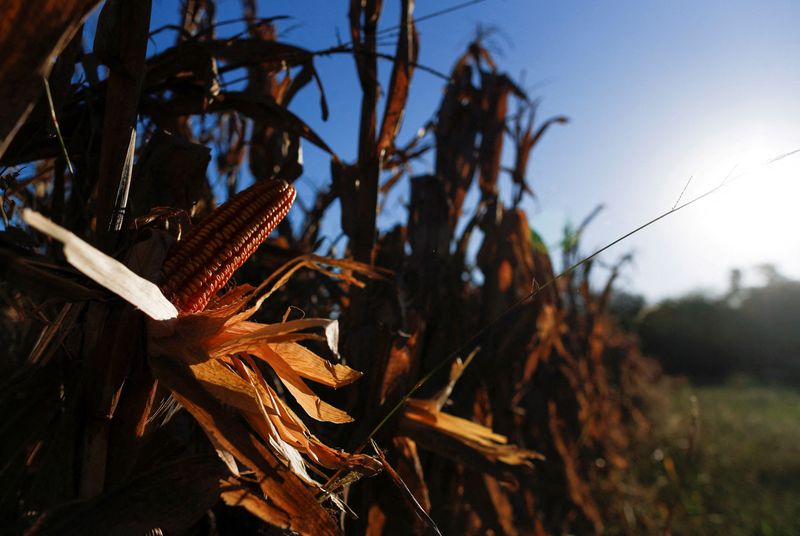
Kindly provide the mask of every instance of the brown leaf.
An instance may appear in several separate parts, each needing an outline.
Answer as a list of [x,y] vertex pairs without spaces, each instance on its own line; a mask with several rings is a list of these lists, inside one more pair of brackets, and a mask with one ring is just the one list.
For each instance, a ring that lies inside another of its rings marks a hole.
[[329,114],[329,109],[323,86],[320,78],[314,66],[313,61],[303,65],[301,70],[294,78],[291,84],[286,91],[281,102],[286,106],[288,105],[300,89],[304,87],[313,79],[317,86],[320,96],[320,104],[321,114],[323,121],[327,121]]
[[40,214],[30,209],[24,209],[22,216],[24,221],[32,227],[64,244],[64,253],[68,262],[95,281],[113,292],[155,319],[162,320],[177,317],[177,310],[163,295],[155,284],[137,275],[122,263],[94,248],[71,232],[57,225]]
[[265,500],[254,492],[245,484],[232,477],[223,480],[220,496],[227,505],[243,507],[251,513],[263,521],[272,525],[282,528],[289,528],[290,521],[284,512],[272,506]]
[[483,199],[488,199],[497,194],[497,180],[499,175],[505,131],[505,124],[508,105],[508,96],[513,86],[508,76],[482,72],[481,76],[484,99],[482,134],[479,152],[479,182]]
[[269,347],[276,353],[280,355],[299,376],[333,388],[338,388],[358,380],[364,374],[341,364],[334,364],[325,360],[310,350],[296,343],[284,343],[270,344]]
[[507,438],[478,423],[439,411],[435,401],[409,399],[404,408],[400,423],[400,434],[409,436],[422,448],[436,452],[482,472],[487,472],[506,483],[516,485],[516,480],[511,473],[507,471],[507,466],[520,466],[532,467],[531,460],[544,458],[541,454],[509,444]]
[[556,403],[551,399],[548,403],[549,429],[553,438],[553,444],[563,464],[563,469],[567,484],[569,495],[574,504],[584,513],[594,526],[596,534],[603,533],[603,524],[599,509],[591,494],[588,483],[581,478],[578,468],[578,457],[576,445],[569,443],[562,430],[563,424],[559,418]]
[[377,155],[382,155],[384,151],[394,146],[394,140],[400,128],[410,88],[410,84],[418,54],[419,42],[413,19],[414,0],[402,0],[401,8],[400,34],[398,40],[394,63],[390,81],[382,123],[377,143]]
[[93,8],[99,4],[99,0],[9,0],[3,3],[0,23],[0,99],[3,105],[0,109],[0,158],[4,154],[11,140],[30,112],[35,101],[43,90],[42,79],[48,75],[54,60],[68,43]]
[[272,40],[250,39],[227,39],[223,40],[185,41],[151,58],[148,62],[148,70],[146,84],[151,87],[159,85],[171,78],[195,76],[199,74],[186,70],[186,65],[193,65],[192,58],[203,57],[214,57],[224,61],[226,66],[221,72],[227,71],[250,65],[257,65],[277,73],[287,66],[306,65],[312,60],[313,56],[311,52],[302,48]]
[[273,455],[245,426],[236,416],[218,402],[192,377],[187,368],[172,358],[160,356],[149,356],[154,375],[171,389],[176,399],[197,421],[208,435],[214,438],[214,442],[235,456],[237,460],[255,472],[255,477],[262,491],[276,508],[285,513],[288,520],[288,528],[302,534],[319,535],[339,534],[338,526],[330,516],[319,504],[313,495],[298,478]]
[[332,150],[322,139],[319,135],[300,118],[273,100],[263,97],[257,98],[242,92],[227,92],[219,96],[209,107],[208,111],[213,112],[232,109],[244,114],[254,119],[261,120],[279,130],[283,130],[305,138],[329,154],[333,154]]
[[297,373],[282,356],[265,344],[257,348],[247,348],[248,352],[261,358],[269,363],[288,390],[309,416],[317,420],[328,422],[341,423],[351,422],[353,419],[345,412],[334,407],[320,399],[303,381]]
[[[329,447],[313,436],[301,420],[264,380],[254,367],[257,377],[257,381],[252,382],[253,387],[259,392],[258,397],[259,401],[264,407],[263,416],[273,424],[278,434],[278,440],[288,443],[293,447],[303,452],[314,462],[331,469],[347,469],[359,472],[364,475],[374,475],[381,471],[381,464],[372,457],[361,454],[352,454]],[[252,414],[247,420],[266,438],[273,435],[263,425],[264,421],[263,417],[256,420]]]
[[182,93],[176,89],[174,96],[169,100],[161,102],[153,98],[142,100],[141,112],[155,119],[158,124],[167,124],[166,118],[185,115],[199,115],[207,113],[219,113],[236,111],[250,118],[308,140],[329,154],[334,154],[332,150],[317,133],[300,118],[270,98],[254,96],[244,92],[222,92],[211,102],[207,104],[203,93],[191,92]]

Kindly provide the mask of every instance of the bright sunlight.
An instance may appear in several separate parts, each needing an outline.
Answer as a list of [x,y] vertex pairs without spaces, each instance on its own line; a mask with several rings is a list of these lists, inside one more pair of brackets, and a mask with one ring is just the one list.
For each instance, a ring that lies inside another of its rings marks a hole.
[[774,160],[800,148],[800,141],[792,145],[776,136],[758,136],[734,148],[707,151],[706,164],[695,173],[681,199],[683,203],[722,184],[727,184],[685,216],[693,221],[687,222],[710,247],[728,253],[732,250],[737,252],[738,258],[729,260],[733,263],[748,264],[759,258],[774,258],[793,243],[787,243],[787,230],[798,226],[798,201],[800,197],[800,154],[793,154]]

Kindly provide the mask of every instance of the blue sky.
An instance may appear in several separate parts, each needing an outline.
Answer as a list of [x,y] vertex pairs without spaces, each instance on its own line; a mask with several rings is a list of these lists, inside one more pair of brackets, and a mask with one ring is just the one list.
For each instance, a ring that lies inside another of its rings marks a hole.
[[[563,113],[571,118],[570,125],[553,128],[533,153],[528,176],[540,200],[524,204],[532,225],[554,246],[566,221],[578,222],[600,202],[607,206],[586,233],[583,247],[589,252],[673,206],[689,177],[694,176],[683,198],[688,199],[717,185],[732,168],[743,179],[615,247],[604,257],[609,260],[633,251],[637,258],[623,279],[624,286],[654,299],[698,289],[719,290],[724,287],[729,269],[771,262],[787,275],[800,278],[800,170],[800,155],[766,168],[753,164],[800,146],[800,1],[577,1],[489,0],[420,24],[421,63],[447,73],[479,26],[498,28],[492,39],[500,68],[525,82],[542,101],[540,118]],[[342,56],[316,60],[331,107],[331,118],[321,122],[316,89],[309,86],[292,106],[346,161],[356,154],[359,93],[353,59]],[[311,0],[302,2],[259,2],[259,16],[290,15],[278,27],[289,30],[282,39],[315,50],[337,44],[337,31],[347,38],[347,1]],[[444,81],[417,70],[400,140],[406,139],[436,111]],[[305,145],[306,173],[299,186],[307,191],[328,182],[328,157]],[[177,1],[154,0],[153,28],[175,20]],[[380,222],[385,226],[397,220],[408,186],[400,185]],[[392,26],[398,21],[398,3],[386,0],[381,26]],[[238,0],[219,1],[219,20],[239,15]],[[459,2],[417,2],[418,17]],[[380,64],[382,77],[389,77],[390,63]],[[421,173],[432,166],[431,158],[418,167]],[[156,41],[151,48],[157,49],[170,43]]]

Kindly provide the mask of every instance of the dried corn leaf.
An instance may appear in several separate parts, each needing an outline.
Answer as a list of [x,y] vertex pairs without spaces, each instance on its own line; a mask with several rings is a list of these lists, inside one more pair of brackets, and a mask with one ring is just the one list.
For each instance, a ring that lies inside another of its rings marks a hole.
[[379,155],[394,145],[394,140],[400,128],[410,88],[411,79],[418,54],[419,42],[413,19],[414,0],[402,0],[401,8],[400,34],[398,40],[394,64],[391,76],[382,123],[377,143],[377,151]]
[[[319,319],[305,319],[269,326],[244,321],[226,326],[227,319],[217,309],[214,314],[187,315],[169,324],[151,323],[150,350],[155,356],[170,355],[187,365],[193,379],[216,399],[249,414],[266,413],[264,399],[253,386],[252,381],[246,381],[216,358],[230,361],[228,356],[241,352],[250,352],[268,362],[303,408],[315,419],[331,422],[348,422],[352,419],[345,413],[322,401],[303,381],[300,376],[280,354],[265,343],[264,337],[288,335],[299,329],[322,326],[327,332],[334,321]],[[91,277],[101,279],[100,283],[125,296],[135,305],[138,300],[145,312],[151,305],[142,295],[151,285],[161,299],[165,300],[155,286],[131,272],[122,264],[96,250],[75,236],[35,213],[28,211],[24,215],[29,224],[64,242],[68,260]],[[297,345],[283,341],[276,341],[293,351],[290,360],[305,365],[304,374],[323,383],[343,385],[357,379],[358,373],[342,365],[326,367],[321,358]],[[283,453],[296,472],[307,478],[300,455],[283,447],[281,435],[276,432],[264,437]],[[243,298],[245,292],[233,293],[235,300],[222,300],[221,309],[232,317],[247,304]],[[343,463],[336,463],[337,458],[348,459],[345,453],[337,454],[317,441],[314,446],[330,466],[341,467]],[[289,421],[302,438],[308,432],[300,421],[295,417]],[[212,441],[219,448],[230,451],[215,434]],[[269,396],[269,402],[274,414],[278,405],[276,396]],[[108,276],[110,272],[116,273],[116,280]],[[221,336],[226,327],[232,332]],[[255,311],[251,309],[244,314],[248,316]],[[335,339],[330,330],[328,339]],[[309,451],[307,442],[304,450]]]
[[320,94],[320,104],[321,114],[323,121],[327,121],[329,114],[329,109],[326,97],[322,83],[318,73],[315,68],[313,62],[309,62],[303,66],[301,70],[294,78],[283,96],[282,103],[288,105],[299,90],[306,86],[313,77]]
[[281,356],[300,377],[312,380],[327,386],[335,388],[350,384],[360,378],[364,374],[341,364],[333,364],[322,358],[310,350],[296,343],[289,342],[268,345],[270,349]]
[[496,445],[504,445],[508,442],[505,436],[495,433],[489,428],[478,423],[439,411],[435,404],[425,400],[409,399],[403,414],[403,418],[427,424],[447,434],[461,437],[470,442],[489,447]]
[[516,479],[502,466],[517,466],[532,467],[532,460],[544,458],[541,454],[509,444],[507,438],[478,423],[439,411],[436,402],[426,400],[410,399],[404,408],[400,423],[400,434],[408,436],[424,449],[433,451],[483,472],[488,472],[509,485],[516,486]]
[[186,366],[169,357],[150,356],[150,363],[155,375],[170,388],[177,401],[190,412],[208,435],[213,437],[213,442],[232,454],[238,461],[252,470],[261,490],[275,507],[284,513],[288,522],[285,528],[304,534],[339,534],[336,524],[301,481],[291,472],[249,432],[243,423],[232,413],[211,396],[194,378]]
[[157,124],[166,128],[174,117],[179,116],[213,113],[237,112],[271,127],[306,139],[326,152],[333,155],[333,151],[317,133],[302,119],[282,106],[270,97],[254,96],[244,92],[222,92],[215,96],[214,101],[208,102],[204,94],[196,92],[181,93],[176,91],[170,99],[162,102],[151,97],[143,100],[141,107],[141,112],[153,118]]
[[64,244],[64,253],[69,263],[99,284],[113,292],[141,310],[155,320],[166,320],[176,318],[178,312],[174,305],[167,300],[156,285],[137,275],[123,264],[96,249],[69,231],[59,226],[33,210],[24,209],[22,215],[24,221],[32,227]]
[[249,370],[240,359],[232,358],[233,365],[239,375],[247,379],[255,390],[257,400],[262,418],[258,419],[252,414],[245,416],[251,425],[283,459],[294,473],[305,482],[315,486],[319,486],[310,476],[306,469],[306,465],[296,446],[291,444],[290,434],[286,433],[284,425],[276,409],[275,401],[277,397],[264,380],[257,368],[251,360]]
[[561,460],[570,498],[573,502],[593,524],[597,534],[603,533],[603,524],[599,509],[591,493],[588,483],[581,477],[578,466],[578,457],[576,445],[570,443],[564,434],[563,423],[559,417],[556,403],[552,401],[548,402],[549,429],[553,438],[553,444]]
[[234,478],[228,478],[222,482],[222,484],[220,496],[227,505],[243,507],[249,512],[265,522],[283,529],[289,528],[290,521],[286,513],[272,506],[265,500],[254,492],[245,484],[240,482]]
[[[257,401],[257,396],[252,386],[220,361],[213,359],[192,363],[188,357],[186,361],[193,376],[201,385],[219,401],[227,405],[238,409],[244,412],[259,413],[259,409]],[[184,354],[185,358],[189,356]]]
[[[263,380],[253,379],[252,374],[257,371],[254,366],[249,369],[244,368],[236,357],[228,358],[228,354],[222,354],[218,357],[233,366],[236,372],[219,360],[211,358],[203,349],[186,350],[164,345],[163,340],[156,350],[167,355],[178,356],[186,363],[195,379],[218,400],[243,412],[250,417],[258,415],[271,422],[272,430],[261,434],[264,439],[275,444],[284,454],[288,462],[296,461],[297,457],[286,450],[280,442],[287,442],[309,456],[312,460],[330,468],[355,467],[364,467],[368,473],[373,473],[379,468],[368,457],[351,455],[326,446],[313,437],[302,422],[283,402]],[[351,419],[347,414],[323,402],[293,373],[287,364],[275,371],[293,394],[297,393],[298,399],[312,417],[333,422],[346,422]],[[283,375],[288,375],[305,386],[305,391],[298,391]],[[250,420],[257,430],[267,430]],[[301,466],[294,464],[295,469],[301,470]]]
[[354,420],[347,413],[334,407],[320,399],[307,385],[281,355],[271,349],[267,344],[256,347],[251,347],[246,351],[263,359],[270,364],[288,390],[309,416],[320,421],[339,423],[345,423]]
[[244,114],[254,119],[259,120],[277,129],[305,138],[329,154],[334,154],[332,150],[315,131],[297,116],[273,100],[265,97],[256,97],[243,92],[227,92],[220,95],[209,107],[210,112],[232,109]]
[[146,83],[149,86],[156,86],[170,79],[196,76],[200,73],[187,72],[186,66],[195,64],[194,58],[206,58],[215,57],[227,63],[225,71],[249,65],[258,65],[270,72],[277,72],[289,66],[306,65],[312,61],[313,55],[310,51],[291,45],[272,40],[250,39],[227,39],[221,40],[185,41],[149,59]]
[[[516,151],[513,169],[509,169],[513,182],[519,186],[518,194],[515,199],[514,206],[520,202],[523,191],[534,195],[526,180],[527,169],[530,156],[533,150],[548,129],[554,124],[567,124],[570,120],[564,116],[556,116],[545,121],[534,133],[533,128],[535,123],[537,102],[522,104],[519,111],[514,119],[514,126],[512,134]],[[525,122],[524,113],[528,109],[527,123]]]
[[42,79],[47,77],[56,57],[70,41],[92,9],[99,4],[99,0],[9,0],[2,3],[0,22],[0,81],[0,101],[3,105],[0,109],[0,158],[32,109],[35,101],[43,89]]
[[[281,440],[303,452],[314,462],[331,469],[351,469],[365,475],[373,475],[380,471],[381,465],[372,457],[361,454],[350,454],[327,446],[314,437],[299,418],[263,379],[251,363],[251,370],[255,371],[258,382],[252,382],[253,387],[259,392],[258,397],[265,415],[277,432]],[[249,419],[256,429],[263,430],[262,421],[255,422]]]
[[[326,328],[337,321],[323,318],[306,318],[271,324],[262,324],[241,319],[251,316],[254,311],[249,310],[243,313],[237,313],[224,321],[225,329],[214,333],[205,340],[204,344],[213,349],[214,355],[219,355],[235,353],[246,347],[255,343],[266,342],[283,342],[286,335],[296,334],[300,336],[309,334],[299,333],[299,331],[316,328]],[[196,316],[209,318],[215,316],[218,311],[213,310],[207,311]],[[240,304],[233,307],[241,307]]]
[[309,484],[318,485],[308,475],[300,453],[307,455],[313,461],[327,468],[359,470],[365,474],[375,474],[381,467],[371,457],[363,455],[353,455],[328,447],[313,436],[299,418],[285,404],[265,381],[252,361],[248,369],[237,357],[228,360],[233,369],[214,359],[192,364],[188,368],[202,386],[218,400],[241,411],[259,435],[279,452],[295,473]]

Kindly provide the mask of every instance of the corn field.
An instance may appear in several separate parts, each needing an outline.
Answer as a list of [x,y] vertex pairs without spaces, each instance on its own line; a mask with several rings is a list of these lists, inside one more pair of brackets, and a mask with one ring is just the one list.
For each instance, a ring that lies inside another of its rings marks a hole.
[[[0,22],[0,156],[4,229],[1,234],[0,524],[14,534],[546,534],[643,533],[661,530],[663,512],[639,504],[647,495],[630,470],[634,443],[649,427],[641,409],[659,368],[639,353],[636,339],[619,328],[607,310],[620,265],[613,265],[606,285],[598,286],[591,261],[558,278],[548,248],[529,223],[520,203],[536,191],[525,175],[533,150],[549,129],[567,123],[567,117],[539,118],[536,100],[498,66],[480,38],[472,42],[447,75],[438,109],[412,140],[397,139],[414,77],[420,74],[414,0],[349,2],[349,42],[318,52],[282,41],[277,20],[259,17],[254,0],[241,1],[246,33],[218,38],[214,0],[185,0],[177,6],[173,46],[148,58],[151,0],[108,0],[102,4],[94,43],[83,41],[83,24],[98,0],[5,0]],[[322,117],[338,105],[328,101],[314,59],[333,54],[350,55],[361,88],[356,160],[346,162],[300,117],[288,109],[298,92],[318,92]],[[297,202],[294,184],[303,174],[302,145],[312,144],[330,156],[328,186]],[[384,230],[375,224],[388,194],[402,190],[408,200],[404,223]],[[390,8],[402,12],[394,51],[386,55],[377,48],[379,18]],[[580,228],[560,250],[563,267],[580,261]],[[338,204],[345,240],[333,241],[323,221]],[[219,82],[222,74],[245,70],[246,86],[234,91]],[[436,163],[431,174],[414,174],[414,163],[425,156]],[[379,87],[378,66],[392,69],[388,87]],[[256,181],[241,189],[244,168]],[[503,173],[513,191],[500,196]]]

